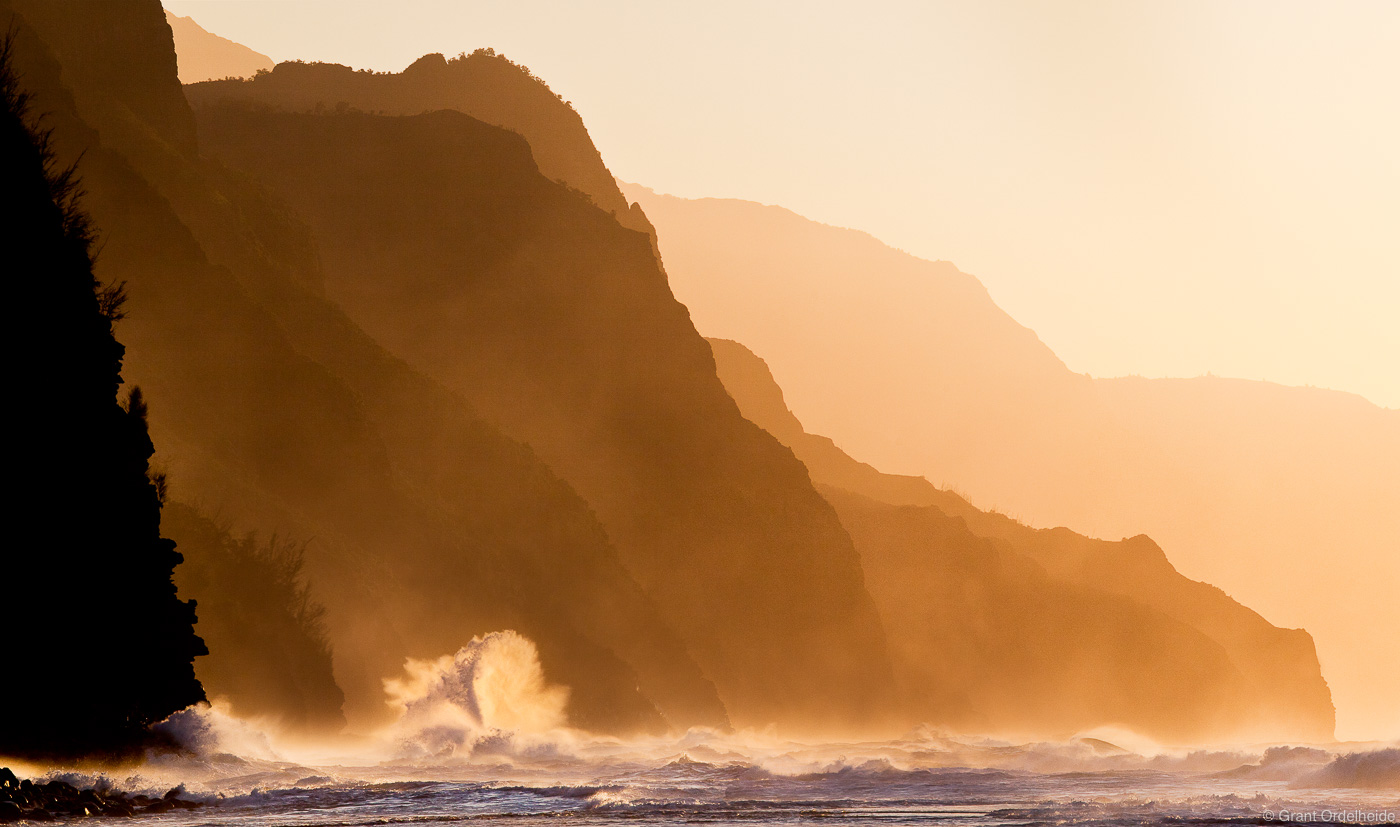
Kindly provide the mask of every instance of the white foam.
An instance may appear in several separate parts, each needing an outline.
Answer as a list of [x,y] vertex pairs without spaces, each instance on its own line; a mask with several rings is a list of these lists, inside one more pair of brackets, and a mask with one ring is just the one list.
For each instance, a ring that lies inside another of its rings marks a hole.
[[399,710],[399,719],[387,734],[420,755],[444,755],[479,749],[491,753],[511,752],[517,743],[540,749],[539,736],[566,730],[569,688],[547,683],[534,643],[518,633],[507,629],[474,639],[454,653],[432,660],[407,659],[402,677],[384,681],[388,701]]

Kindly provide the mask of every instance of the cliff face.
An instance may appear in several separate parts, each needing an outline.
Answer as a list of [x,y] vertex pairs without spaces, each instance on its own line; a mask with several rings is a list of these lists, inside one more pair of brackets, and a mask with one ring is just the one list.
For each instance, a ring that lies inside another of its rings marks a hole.
[[306,566],[314,597],[324,604],[336,675],[352,723],[371,724],[385,716],[381,679],[399,673],[405,657],[434,657],[454,651],[478,634],[511,627],[536,640],[549,680],[571,686],[570,721],[579,726],[618,731],[726,721],[713,688],[624,568],[587,504],[524,446],[482,421],[462,398],[413,370],[374,341],[317,291],[316,253],[307,230],[257,184],[199,157],[193,119],[177,84],[171,34],[158,3],[3,1],[0,10],[18,13],[23,71],[39,85],[36,106],[51,114],[59,150],[68,160],[80,155],[92,215],[103,233],[99,275],[106,281],[126,281],[131,296],[127,379],[140,381],[159,402],[151,422],[176,495],[230,521],[232,530],[307,541]]
[[1070,372],[1041,341],[999,309],[976,280],[948,263],[919,260],[856,231],[822,225],[778,208],[738,201],[678,199],[623,185],[658,227],[660,248],[673,288],[704,335],[741,341],[765,357],[802,422],[881,470],[923,476],[1036,526],[1062,525],[1092,536],[1115,538],[1147,533],[1169,551],[1172,563],[1190,578],[1218,585],[1280,626],[1307,628],[1314,638],[1338,707],[1338,731],[1353,738],[1400,728],[1400,709],[1384,686],[1400,684],[1400,658],[1375,656],[1395,649],[1390,629],[1400,627],[1400,605],[1329,597],[1348,593],[1355,583],[1400,583],[1400,508],[1400,411],[1382,409],[1350,394],[1212,377],[1188,379],[1092,378]]
[[772,432],[802,460],[856,542],[868,583],[889,633],[896,674],[913,715],[972,730],[1063,736],[1102,725],[1123,725],[1172,743],[1232,739],[1331,739],[1334,712],[1310,636],[1302,630],[1278,629],[1216,588],[1179,575],[1156,544],[1142,535],[1116,543],[1090,539],[1064,529],[1034,530],[1000,514],[979,511],[953,492],[938,489],[922,478],[886,475],[848,456],[826,438],[804,432],[763,360],[736,342],[711,339],[720,376],[746,416]]
[[194,106],[217,100],[239,100],[270,105],[293,112],[333,112],[347,107],[380,114],[414,115],[445,109],[460,111],[482,121],[518,132],[527,140],[539,170],[550,181],[559,181],[588,195],[598,207],[629,228],[649,232],[651,227],[639,210],[630,209],[596,149],[579,114],[526,69],[487,49],[448,60],[439,54],[426,55],[400,73],[379,74],[335,64],[281,63],[270,73],[245,81],[215,81],[193,85],[185,91]]
[[203,145],[224,163],[268,183],[308,224],[319,243],[325,292],[376,340],[472,403],[511,435],[528,443],[597,513],[624,562],[715,683],[735,723],[762,725],[775,721],[812,731],[874,725],[889,706],[883,636],[848,536],[788,450],[742,417],[716,377],[712,356],[669,290],[646,235],[626,229],[578,194],[538,173],[525,140],[455,111],[409,117],[277,112],[207,99],[197,111]]

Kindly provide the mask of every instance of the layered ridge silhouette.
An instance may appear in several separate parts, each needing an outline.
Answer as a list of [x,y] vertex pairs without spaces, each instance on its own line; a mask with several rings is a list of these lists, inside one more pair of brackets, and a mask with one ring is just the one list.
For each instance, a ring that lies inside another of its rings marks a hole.
[[197,111],[204,146],[232,167],[247,170],[274,187],[313,228],[325,266],[325,291],[375,338],[466,398],[512,435],[527,442],[591,504],[628,567],[713,680],[736,724],[787,723],[836,728],[885,713],[887,686],[868,677],[888,673],[881,630],[861,581],[858,559],[839,523],[786,450],[740,415],[716,377],[712,357],[670,291],[645,234],[629,230],[570,190],[539,175],[522,138],[455,111],[406,116],[270,112],[233,102],[206,101]]
[[[171,401],[154,422],[178,497],[227,522],[230,530],[307,540],[306,571],[315,599],[324,604],[335,669],[352,724],[373,723],[384,711],[381,683],[410,657],[437,657],[488,631],[512,627],[537,642],[548,679],[569,687],[571,724],[620,731],[728,721],[851,728],[889,710],[884,639],[848,536],[787,451],[741,416],[717,380],[710,353],[668,291],[646,234],[626,229],[580,194],[540,174],[523,139],[455,112],[417,117],[248,114],[289,119],[288,148],[300,129],[343,131],[336,139],[392,137],[400,146],[359,145],[380,152],[372,169],[326,155],[306,183],[328,185],[344,174],[378,176],[385,193],[367,187],[343,207],[383,216],[367,199],[390,195],[414,218],[467,174],[462,215],[495,215],[478,230],[439,214],[394,243],[418,242],[391,273],[405,293],[438,280],[439,300],[460,300],[463,319],[483,323],[491,336],[457,342],[436,365],[385,330],[368,332],[420,362],[416,372],[327,300],[366,273],[359,262],[340,272],[350,239],[292,187],[273,194],[251,176],[202,157],[158,5],[13,3],[54,54],[73,96],[69,150],[89,149],[94,202],[108,235],[103,271],[128,279],[143,322],[132,329],[132,374]],[[408,316],[396,332],[439,335],[440,318]],[[476,415],[466,397],[536,446],[528,448]],[[457,262],[460,243],[483,258]],[[495,317],[471,309],[475,300],[492,307]]]
[[1189,379],[1095,378],[1072,373],[1037,337],[998,308],[981,284],[949,263],[924,261],[891,248],[864,233],[822,225],[780,208],[722,199],[682,200],[623,184],[657,226],[660,248],[675,291],[705,335],[740,341],[764,356],[802,422],[882,470],[921,475],[1035,526],[1063,525],[1100,538],[1152,535],[1186,576],[1215,584],[1278,625],[1306,628],[1313,636],[1338,708],[1339,732],[1350,738],[1400,735],[1400,712],[1388,688],[1400,682],[1400,651],[1390,630],[1400,625],[1400,608],[1380,595],[1386,585],[1400,582],[1400,509],[1400,411],[1381,409],[1352,394],[1213,377]]
[[969,731],[1066,737],[1097,727],[1121,725],[1174,744],[1223,740],[1332,739],[1333,707],[1307,632],[1276,628],[1217,588],[1185,578],[1173,568],[1160,548],[1144,535],[1114,543],[1090,539],[1062,528],[1037,531],[1000,514],[981,511],[953,492],[937,488],[921,477],[887,475],[847,455],[828,438],[806,432],[787,404],[766,363],[740,343],[711,338],[720,377],[746,417],[773,433],[802,460],[856,542],[868,583],[890,635],[892,655],[905,701],[916,718],[946,722]]
[[[760,362],[706,344],[672,294],[639,211],[608,210],[575,183],[556,181],[524,137],[457,111],[369,115],[373,98],[297,92],[299,83],[437,85],[438,59],[391,77],[298,63],[281,80],[294,104],[259,98],[267,80],[191,87],[198,118],[179,94],[170,36],[156,3],[0,1],[16,8],[67,158],[85,150],[94,212],[106,232],[101,274],[130,281],[133,309],[130,374],[165,399],[150,420],[178,496],[218,522],[178,507],[180,540],[209,553],[259,558],[284,591],[264,617],[295,639],[268,653],[260,643],[227,642],[201,674],[238,707],[306,726],[334,726],[340,690],[353,724],[383,719],[382,684],[408,657],[437,658],[492,630],[513,628],[537,643],[548,682],[568,686],[570,724],[617,732],[733,722],[822,734],[938,721],[970,730],[1061,735],[1099,724],[1127,724],[1169,741],[1256,734],[1326,739],[1331,712],[1306,633],[1276,629],[1213,588],[1181,578],[1147,538],[1105,544],[1064,531],[1034,532],[911,477],[888,477],[802,430]],[[514,113],[513,95],[539,96],[566,125],[571,110],[519,67],[484,53],[446,65],[448,73],[480,60],[492,71],[451,77]],[[233,539],[254,531],[305,543],[303,581],[290,560]],[[192,566],[180,585],[237,594],[237,583],[203,584]],[[302,598],[325,604],[324,642],[313,616],[295,611]],[[571,153],[597,158],[585,132],[573,131]],[[258,640],[247,621],[224,640]],[[751,394],[735,383],[734,366],[753,376]],[[1266,662],[1285,670],[1272,683],[1259,678]],[[300,666],[294,674],[267,665],[281,656]]]
[[[70,159],[81,155],[91,211],[104,234],[99,271],[104,280],[127,280],[131,296],[128,373],[162,401],[151,421],[176,497],[226,521],[230,530],[306,542],[306,571],[315,598],[324,605],[337,678],[352,724],[369,725],[387,716],[381,680],[400,672],[405,657],[437,657],[486,632],[512,627],[536,641],[551,679],[570,686],[570,720],[579,726],[624,731],[727,721],[714,689],[623,567],[587,504],[522,445],[481,420],[461,398],[414,371],[370,339],[317,291],[316,254],[308,231],[255,184],[199,157],[192,116],[177,81],[171,36],[159,4],[7,2],[24,36],[20,58],[53,125],[60,154]],[[226,689],[211,679],[211,695]]]

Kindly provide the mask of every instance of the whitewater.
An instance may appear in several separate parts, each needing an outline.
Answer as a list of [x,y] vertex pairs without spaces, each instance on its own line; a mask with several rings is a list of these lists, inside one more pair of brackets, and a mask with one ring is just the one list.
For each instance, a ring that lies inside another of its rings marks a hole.
[[694,729],[675,736],[612,738],[570,729],[566,721],[568,689],[547,683],[531,642],[510,631],[476,638],[454,655],[406,663],[403,677],[385,682],[386,695],[398,714],[393,724],[369,734],[308,744],[277,736],[273,723],[239,719],[221,701],[182,711],[160,726],[186,749],[154,755],[128,769],[85,772],[19,765],[14,769],[33,778],[158,797],[172,789],[203,806],[141,817],[162,826],[305,827],[510,821],[545,824],[830,823],[985,825],[1066,824],[1400,824],[1400,744],[1268,745],[1166,749],[1125,731],[1100,730],[1058,742],[1021,742],[955,735],[928,727],[882,741],[805,741],[767,731]]

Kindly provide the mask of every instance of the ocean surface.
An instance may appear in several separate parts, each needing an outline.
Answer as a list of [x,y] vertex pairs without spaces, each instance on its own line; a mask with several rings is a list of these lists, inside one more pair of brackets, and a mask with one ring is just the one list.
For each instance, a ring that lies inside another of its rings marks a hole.
[[477,823],[583,824],[935,824],[939,825],[1400,823],[1400,747],[1381,744],[1317,747],[1286,746],[1172,751],[1146,747],[1126,733],[1077,738],[1064,743],[1017,743],[952,737],[928,730],[887,742],[800,743],[765,734],[693,730],[680,737],[621,740],[562,730],[532,735],[444,728],[322,746],[279,747],[244,723],[205,712],[203,718],[181,722],[202,746],[195,754],[154,756],[132,769],[107,773],[47,772],[47,778],[157,795],[182,784],[181,797],[205,802],[202,807],[143,818],[141,822],[164,825],[310,826]]

